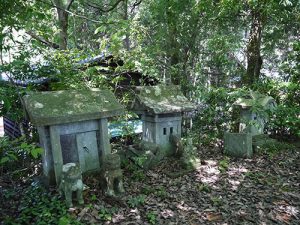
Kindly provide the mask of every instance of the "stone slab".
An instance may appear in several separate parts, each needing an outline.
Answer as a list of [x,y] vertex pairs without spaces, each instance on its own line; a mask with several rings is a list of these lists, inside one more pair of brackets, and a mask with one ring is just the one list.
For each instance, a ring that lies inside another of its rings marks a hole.
[[75,122],[105,118],[122,114],[124,110],[121,104],[117,100],[111,91],[107,90],[100,90],[70,90],[47,92],[32,92],[24,96],[24,105],[27,112],[32,123],[38,126],[52,125]]
[[226,132],[224,135],[224,144],[225,154],[236,157],[243,158],[248,158],[252,157],[253,153],[252,144],[252,134],[246,133],[230,133]]

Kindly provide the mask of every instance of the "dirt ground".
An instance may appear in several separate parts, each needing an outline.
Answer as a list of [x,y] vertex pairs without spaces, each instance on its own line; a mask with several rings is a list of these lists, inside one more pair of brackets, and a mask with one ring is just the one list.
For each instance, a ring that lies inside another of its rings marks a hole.
[[[126,225],[133,224],[205,224],[300,224],[300,151],[299,147],[292,150],[282,151],[274,155],[262,154],[257,154],[251,159],[234,159],[225,157],[219,148],[204,148],[198,149],[201,163],[197,169],[180,175],[181,167],[176,159],[168,159],[154,169],[147,171],[134,171],[127,167],[124,171],[124,186],[127,193],[120,198],[113,198],[103,197],[97,176],[88,176],[83,180],[89,187],[84,193],[85,205],[69,209],[69,213],[83,224],[122,224]],[[18,208],[17,203],[21,197],[22,191],[19,196],[13,196],[15,204],[9,208],[2,205],[1,213],[11,213]],[[4,181],[2,176],[2,188],[8,188],[13,184],[8,181]]]

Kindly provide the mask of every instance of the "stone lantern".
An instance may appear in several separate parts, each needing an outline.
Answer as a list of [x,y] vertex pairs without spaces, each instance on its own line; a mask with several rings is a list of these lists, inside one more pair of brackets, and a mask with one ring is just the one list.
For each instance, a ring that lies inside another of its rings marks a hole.
[[43,157],[43,172],[46,178],[48,184],[57,184],[61,181],[62,165],[69,163],[79,163],[82,172],[96,171],[101,169],[101,159],[106,155],[111,153],[110,143],[108,133],[108,118],[119,115],[123,113],[123,108],[118,102],[113,94],[108,90],[100,90],[71,90],[47,92],[33,92],[23,97],[25,108],[31,121],[37,128],[41,145],[44,150]]
[[181,131],[182,113],[194,110],[196,108],[194,104],[189,101],[183,94],[180,90],[179,86],[172,85],[164,86],[140,86],[136,87],[136,96],[132,106],[133,111],[134,111],[141,116],[143,124],[143,132],[142,137],[143,141],[153,143],[158,145],[162,149],[169,151],[171,147],[170,140],[170,135],[175,135],[181,137]]

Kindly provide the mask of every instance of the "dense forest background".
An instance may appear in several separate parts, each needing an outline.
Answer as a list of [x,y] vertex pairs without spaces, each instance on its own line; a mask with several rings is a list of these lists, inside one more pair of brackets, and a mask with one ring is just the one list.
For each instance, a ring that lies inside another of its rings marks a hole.
[[[29,91],[46,91],[72,89],[110,88],[125,106],[131,100],[133,85],[150,85],[159,83],[180,85],[183,92],[191,101],[197,104],[197,111],[187,115],[190,119],[185,121],[185,135],[193,138],[195,146],[211,146],[223,149],[223,133],[233,128],[232,103],[245,92],[251,89],[273,97],[279,106],[271,113],[266,132],[279,140],[294,141],[299,140],[300,134],[300,6],[299,0],[97,0],[0,0],[0,104],[0,116],[7,116],[18,123],[24,120],[24,114],[19,97]],[[18,179],[24,175],[19,169],[27,165],[31,172],[35,170],[33,162],[38,156],[41,150],[35,146],[36,136],[30,136],[12,141],[5,138],[0,138],[0,175],[7,173],[12,177],[18,174]],[[50,208],[60,207],[56,196],[51,195],[44,197],[40,189],[36,189],[31,193],[30,189],[24,203],[25,208],[31,197],[40,196],[40,202],[46,201]],[[57,214],[60,224],[68,224],[71,220],[64,209]],[[101,208],[101,220],[114,212]],[[154,224],[156,220],[155,213],[146,215],[149,223]],[[227,170],[229,163],[228,158],[220,158],[222,166]],[[132,197],[133,204],[139,205],[143,201],[137,197]],[[200,186],[201,191],[212,193],[208,186]],[[273,146],[272,154],[283,146]],[[10,200],[10,193],[20,192],[20,188],[6,194]],[[44,224],[56,223],[57,220],[49,221]],[[28,222],[25,211],[23,220]],[[52,203],[47,202],[47,198],[52,198]],[[40,214],[39,204],[36,214]],[[293,164],[292,170],[298,167]],[[143,176],[135,172],[137,177]],[[127,119],[133,115],[127,114]]]
[[[1,0],[1,47],[0,51],[1,73],[15,80],[34,80],[40,77],[57,80],[43,89],[52,90],[108,86],[115,91],[124,88],[120,84],[134,73],[139,73],[138,79],[131,78],[133,86],[151,80],[162,83],[180,84],[185,94],[193,101],[199,103],[210,103],[208,110],[199,110],[207,114],[221,110],[226,114],[227,108],[217,106],[231,101],[229,94],[233,89],[237,90],[250,88],[273,96],[280,105],[275,126],[282,132],[295,135],[300,122],[296,112],[299,105],[299,19],[299,1],[281,0],[263,1],[252,0],[238,1],[234,0],[172,1],[135,1],[127,0],[105,1],[66,0],[10,1]],[[1,100],[10,103],[2,109],[2,114],[10,112],[15,119],[21,119],[13,106],[15,101],[10,99],[15,91],[1,87]],[[92,65],[91,60],[96,58],[106,59],[108,66]],[[209,116],[213,123],[218,123],[215,118],[219,113]],[[200,114],[195,122],[203,125]],[[282,119],[280,115],[289,116],[288,120]],[[114,59],[114,66],[110,64]]]

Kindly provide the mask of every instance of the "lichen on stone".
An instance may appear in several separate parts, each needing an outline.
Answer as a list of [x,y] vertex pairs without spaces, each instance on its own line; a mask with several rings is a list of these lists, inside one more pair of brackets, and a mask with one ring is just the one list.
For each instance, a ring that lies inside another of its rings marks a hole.
[[145,110],[153,112],[155,114],[166,113],[179,112],[190,111],[195,109],[195,105],[188,100],[183,94],[180,90],[179,86],[172,85],[166,86],[161,85],[157,86],[149,86],[137,87],[138,93],[136,96],[137,103],[135,108],[138,109],[137,105],[142,105]]
[[25,106],[31,121],[36,125],[47,125],[80,121],[112,116],[123,114],[123,107],[118,102],[112,92],[108,90],[64,90],[66,91],[42,92],[33,92],[23,97]]

